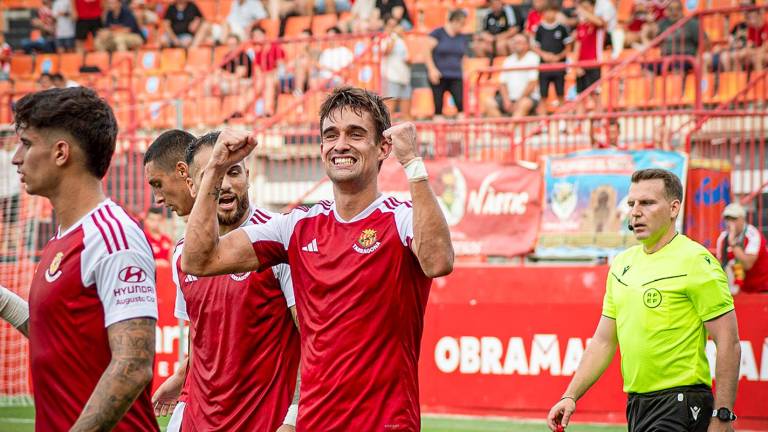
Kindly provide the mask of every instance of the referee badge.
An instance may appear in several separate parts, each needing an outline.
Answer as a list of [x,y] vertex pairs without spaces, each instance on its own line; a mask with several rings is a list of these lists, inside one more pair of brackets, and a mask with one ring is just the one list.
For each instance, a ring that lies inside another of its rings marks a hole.
[[643,301],[646,307],[651,308],[656,308],[661,304],[662,300],[662,295],[658,290],[654,288],[650,288],[643,293]]

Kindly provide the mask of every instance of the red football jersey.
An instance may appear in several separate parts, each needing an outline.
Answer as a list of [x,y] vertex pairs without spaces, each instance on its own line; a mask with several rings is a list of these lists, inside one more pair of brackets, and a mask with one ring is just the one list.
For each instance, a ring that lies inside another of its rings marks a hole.
[[531,9],[526,19],[525,27],[525,31],[530,34],[535,34],[538,27],[541,21],[541,13],[535,9]]
[[173,244],[171,238],[164,234],[154,237],[151,232],[145,231],[145,233],[149,242],[154,256],[156,260],[162,262],[167,265],[169,265],[169,261],[171,254],[171,248]]
[[[768,245],[765,238],[755,226],[751,225],[747,225],[744,234],[744,253],[751,255],[756,255],[757,259],[751,268],[745,271],[743,282],[741,282],[740,290],[744,292],[768,292]],[[722,261],[721,253],[724,249],[728,234],[725,230],[719,237],[717,243],[718,258]],[[727,252],[726,263],[735,260],[735,256],[729,246]]]
[[[184,274],[179,265],[184,242],[180,242],[174,252],[174,281],[177,285],[175,316],[189,321],[194,329],[192,340],[192,356],[181,398],[185,403],[182,420],[182,431],[274,431],[282,424],[294,395],[300,355],[298,333],[288,308],[294,305],[293,290],[289,268],[283,264],[263,271],[208,277],[197,277]],[[264,223],[272,217],[270,213],[255,208],[245,225]]]
[[75,0],[75,8],[79,19],[100,19],[102,11],[101,4],[101,0]]
[[[30,315],[29,329],[31,369],[36,410],[35,429],[41,432],[69,430],[81,413],[111,358],[107,327],[119,321],[143,317],[157,318],[154,260],[148,242],[141,229],[118,205],[106,200],[65,232],[59,232],[45,247],[31,284],[29,301]],[[159,431],[151,403],[150,385],[146,387],[113,431]]]
[[580,44],[580,49],[578,55],[578,61],[594,61],[600,59],[602,51],[600,48],[604,43],[603,31],[593,24],[594,23],[584,21],[579,23],[576,28],[576,37]]
[[747,40],[752,43],[756,47],[761,47],[768,39],[768,23],[761,26],[763,27],[756,28],[749,26],[747,29]]
[[415,431],[420,429],[418,363],[424,316],[431,280],[424,274],[416,257],[410,247],[413,236],[411,204],[382,196],[350,221],[342,220],[336,211],[334,202],[323,201],[310,209],[299,208],[288,214],[275,216],[265,224],[244,227],[263,268],[289,262],[294,284],[301,339],[301,394],[296,431]]

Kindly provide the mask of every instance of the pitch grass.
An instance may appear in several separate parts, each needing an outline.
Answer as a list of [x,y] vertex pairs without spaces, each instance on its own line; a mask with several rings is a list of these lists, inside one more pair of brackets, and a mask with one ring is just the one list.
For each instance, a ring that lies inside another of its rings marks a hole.
[[[528,422],[523,423],[499,420],[469,419],[463,418],[459,419],[440,417],[424,417],[423,422],[423,432],[498,432],[502,431],[517,432],[536,432],[549,431],[543,422],[536,423]],[[34,407],[0,407],[0,432],[32,432],[34,428]],[[585,425],[574,425],[568,428],[568,432],[614,432],[625,431],[626,427]],[[160,418],[161,430],[165,430],[168,418]]]

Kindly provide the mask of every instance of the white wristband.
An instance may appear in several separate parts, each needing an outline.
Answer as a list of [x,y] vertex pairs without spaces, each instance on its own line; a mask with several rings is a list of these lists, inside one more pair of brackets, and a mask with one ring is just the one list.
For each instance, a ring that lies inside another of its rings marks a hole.
[[298,404],[293,404],[289,406],[287,413],[283,422],[283,424],[293,426],[295,427],[298,413]]
[[407,178],[409,182],[416,182],[428,179],[428,174],[424,163],[422,157],[416,157],[407,163],[404,167]]
[[4,287],[0,285],[0,317],[9,323],[15,328],[17,328],[26,322],[29,318],[29,310],[28,303],[16,294]]

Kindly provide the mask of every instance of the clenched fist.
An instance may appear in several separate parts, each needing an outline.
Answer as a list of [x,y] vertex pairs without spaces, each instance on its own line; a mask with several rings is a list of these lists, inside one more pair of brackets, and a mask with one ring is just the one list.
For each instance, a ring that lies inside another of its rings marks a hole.
[[410,122],[406,122],[391,127],[383,132],[383,136],[393,145],[393,151],[395,156],[401,165],[405,165],[418,156],[417,147],[417,141],[416,128],[414,124]]
[[224,129],[221,132],[214,146],[210,161],[208,163],[208,167],[215,169],[221,169],[225,170],[243,160],[254,150],[257,145],[256,137],[248,132],[229,129]]

